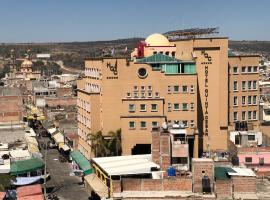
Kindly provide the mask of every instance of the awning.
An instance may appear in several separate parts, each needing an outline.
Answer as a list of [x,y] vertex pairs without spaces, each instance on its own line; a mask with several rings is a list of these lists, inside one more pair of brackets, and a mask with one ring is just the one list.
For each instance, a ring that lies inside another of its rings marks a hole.
[[83,171],[85,176],[90,174],[93,173],[93,170],[91,166],[89,161],[78,151],[72,151],[74,152],[70,152],[72,153],[70,154],[72,158],[78,165]]
[[55,141],[57,143],[64,143],[64,135],[62,133],[58,132],[57,134],[53,135],[53,137],[52,137]]
[[33,195],[37,195],[42,194],[42,188],[40,184],[34,184],[36,185],[31,185],[19,187],[17,189],[17,197],[21,197]]
[[35,137],[31,137],[27,135],[25,135],[25,137],[27,144],[32,144],[38,146],[38,143]]
[[90,175],[85,176],[85,181],[87,185],[88,183],[90,187],[98,194],[100,198],[107,198],[109,197],[108,193],[108,189],[102,181],[94,174],[90,174]]
[[62,150],[66,151],[70,150],[69,146],[66,144],[62,143],[60,144],[59,145],[59,149],[64,149]]
[[214,170],[214,175],[217,180],[226,180],[230,179],[230,175],[229,177],[228,172],[233,172],[235,171],[228,167],[215,167]]
[[16,199],[18,200],[44,200],[44,198],[43,194],[37,194],[39,195],[35,195],[20,197]]
[[56,131],[58,130],[55,128],[50,128],[46,130],[51,134],[52,134]]
[[9,155],[10,153],[11,160],[16,160],[25,159],[29,159],[31,156],[28,150],[24,150],[20,149],[18,150],[14,150],[10,151]]
[[25,173],[41,169],[43,169],[45,165],[44,165],[43,161],[37,158],[33,158],[26,160],[16,161],[11,164],[11,168],[10,173],[12,175],[16,175]]

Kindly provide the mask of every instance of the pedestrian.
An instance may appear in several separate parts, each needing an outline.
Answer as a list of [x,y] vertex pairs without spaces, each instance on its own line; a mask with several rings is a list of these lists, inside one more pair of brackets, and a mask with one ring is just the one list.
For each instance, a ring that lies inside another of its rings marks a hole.
[[85,188],[85,181],[84,174],[82,174],[81,178],[82,176],[82,183]]

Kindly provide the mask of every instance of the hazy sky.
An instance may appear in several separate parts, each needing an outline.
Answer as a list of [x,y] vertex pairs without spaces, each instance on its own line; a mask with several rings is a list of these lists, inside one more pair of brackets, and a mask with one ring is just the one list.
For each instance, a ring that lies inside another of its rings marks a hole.
[[0,5],[0,42],[46,42],[69,41],[84,41],[107,40],[132,37],[145,37],[150,34],[156,32],[163,33],[172,30],[196,27],[220,27],[220,35],[227,36],[235,40],[270,40],[270,0],[1,0]]

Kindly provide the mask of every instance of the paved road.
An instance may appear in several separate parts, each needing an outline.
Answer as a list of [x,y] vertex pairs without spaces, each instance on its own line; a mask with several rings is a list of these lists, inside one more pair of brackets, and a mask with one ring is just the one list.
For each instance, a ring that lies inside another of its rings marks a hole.
[[[47,169],[50,173],[51,179],[46,183],[48,189],[49,187],[49,193],[54,194],[58,196],[60,200],[87,200],[89,196],[86,192],[84,187],[81,183],[81,178],[74,176],[70,176],[71,169],[69,163],[67,162],[62,163],[58,161],[59,155],[59,153],[57,149],[48,149],[47,152]],[[43,138],[39,141],[47,141],[50,139],[48,138]],[[42,154],[44,154],[45,150],[42,150]],[[50,192],[50,188],[52,189]]]

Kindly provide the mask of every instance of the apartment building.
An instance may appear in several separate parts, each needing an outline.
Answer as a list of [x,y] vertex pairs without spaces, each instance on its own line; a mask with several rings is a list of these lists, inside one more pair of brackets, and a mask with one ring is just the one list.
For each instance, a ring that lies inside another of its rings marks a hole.
[[[78,104],[79,150],[87,157],[91,157],[91,149],[90,144],[87,140],[87,134],[101,130],[105,137],[109,131],[115,131],[121,127],[122,155],[151,153],[151,132],[153,128],[160,126],[165,122],[179,125],[186,128],[186,134],[189,139],[190,154],[197,158],[202,152],[220,149],[227,150],[228,127],[232,110],[229,104],[231,98],[229,90],[228,57],[228,37],[194,38],[169,40],[161,34],[153,34],[138,44],[137,48],[132,52],[130,57],[116,57],[86,58],[85,63],[85,78],[78,83]],[[254,78],[248,71],[248,66],[259,66],[256,62],[246,58],[247,74],[242,79],[247,78],[247,89],[250,80],[255,81],[257,74],[254,73]],[[250,95],[253,104],[255,89],[247,94],[247,106]],[[229,66],[234,65],[232,57]],[[256,110],[254,104],[252,112]],[[256,82],[251,83],[252,88]],[[230,76],[230,84],[233,77]],[[249,115],[247,108],[247,120]]]
[[247,122],[249,129],[258,129],[259,121],[259,102],[260,98],[259,81],[259,61],[260,57],[257,55],[230,55],[229,58],[229,123],[233,126],[237,122]]

